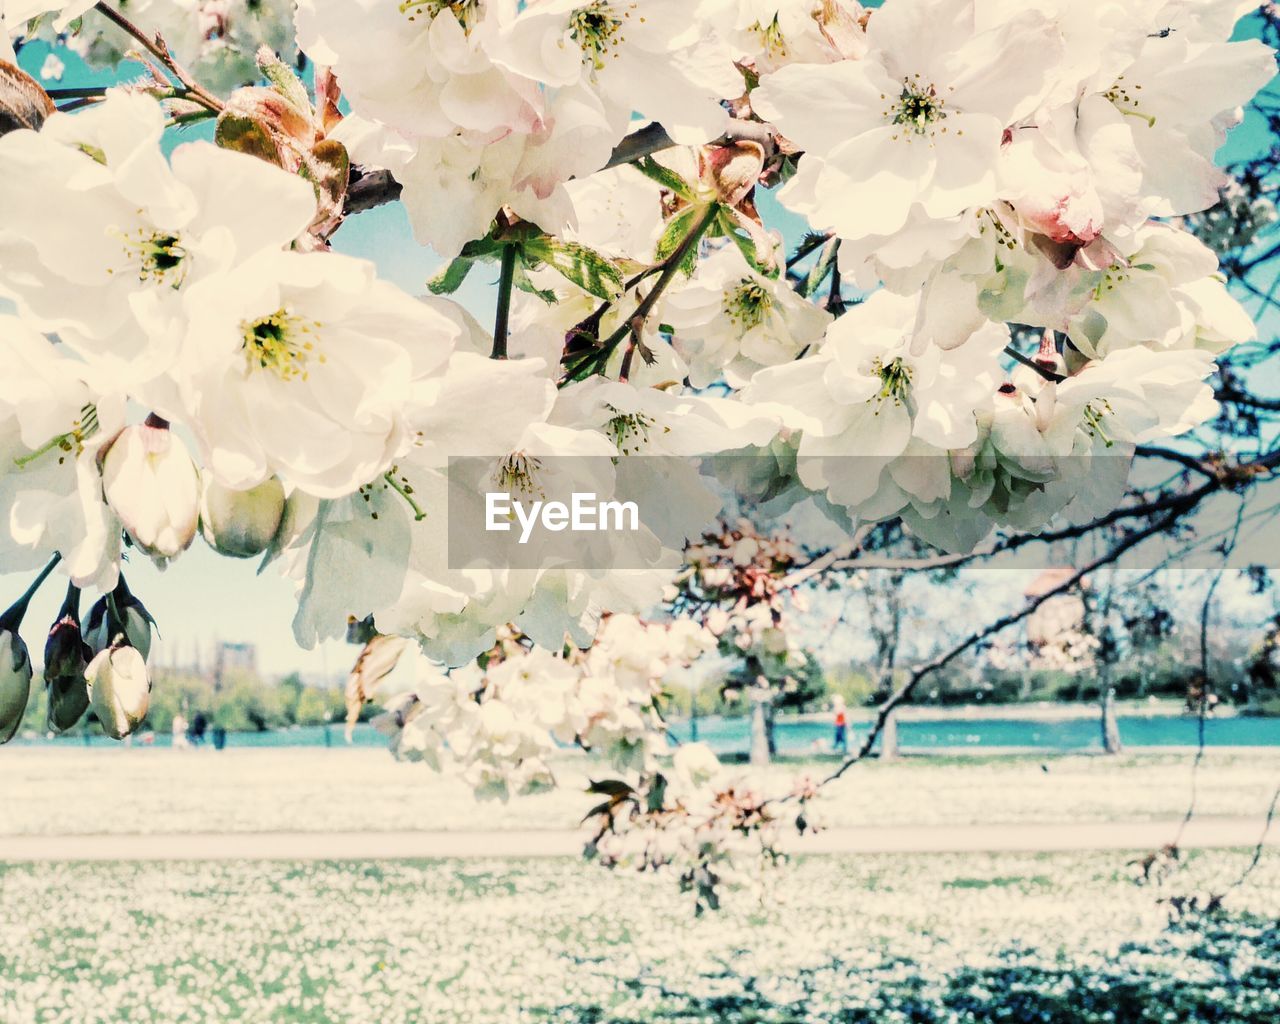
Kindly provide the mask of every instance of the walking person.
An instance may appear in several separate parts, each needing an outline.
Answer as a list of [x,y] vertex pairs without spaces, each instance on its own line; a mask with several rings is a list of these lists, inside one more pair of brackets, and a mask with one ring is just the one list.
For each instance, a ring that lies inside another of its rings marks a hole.
[[845,702],[842,696],[837,695],[832,698],[832,707],[834,718],[834,733],[833,750],[844,754],[848,754],[848,723]]

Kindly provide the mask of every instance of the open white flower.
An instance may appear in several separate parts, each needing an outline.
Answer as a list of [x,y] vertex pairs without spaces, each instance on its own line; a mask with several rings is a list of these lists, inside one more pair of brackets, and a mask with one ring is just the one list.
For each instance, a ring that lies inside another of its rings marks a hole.
[[1081,275],[1079,287],[1090,289],[1087,303],[1069,321],[1066,329],[1074,345],[1088,356],[1100,356],[1125,347],[1145,344],[1169,349],[1196,336],[1195,316],[1191,308],[1180,301],[1179,288],[1209,280],[1219,266],[1214,252],[1190,234],[1153,221],[1135,236],[1137,248],[1132,254],[1120,258],[1100,272]]
[[121,540],[119,518],[104,504],[98,461],[101,447],[123,427],[124,406],[120,397],[99,395],[85,383],[85,364],[71,357],[15,317],[0,317],[0,433],[0,506],[7,510],[0,528],[0,571],[34,569],[60,551],[62,569],[80,586],[95,585],[109,589],[115,586]]
[[[880,513],[878,503],[897,490],[881,491],[883,470],[904,455],[896,485],[915,495],[943,486],[931,476],[940,466],[946,481],[945,460],[937,457],[941,452],[970,445],[979,433],[974,410],[983,406],[1001,376],[998,357],[1008,340],[1008,328],[989,322],[949,351],[920,342],[916,333],[918,301],[881,291],[834,323],[819,355],[757,373],[746,392],[748,401],[784,407],[783,421],[802,430],[797,460],[800,479],[812,490],[825,491],[834,503]],[[917,472],[930,473],[930,480],[909,478]]]
[[407,438],[404,412],[413,381],[443,367],[463,331],[458,321],[375,277],[371,263],[330,253],[265,253],[224,275],[204,280],[186,293],[188,329],[174,374],[178,384],[159,411],[193,428],[207,469],[224,485],[244,491],[277,474],[284,483],[320,497],[344,497],[384,473]]
[[[344,119],[332,136],[346,145],[353,160],[366,166],[390,169],[402,186],[401,197],[418,241],[435,249],[444,259],[454,258],[466,243],[487,233],[497,212],[505,206],[552,232],[571,222],[572,212],[564,193],[557,185],[572,173],[562,168],[527,167],[532,145],[531,137],[511,132],[496,140],[483,133],[458,130],[441,137],[404,135],[354,114]],[[550,183],[546,188],[539,187],[543,177],[549,175]]]
[[709,10],[714,0],[530,0],[504,30],[494,59],[526,78],[553,88],[582,91],[584,101],[594,100],[601,106],[603,130],[612,132],[615,142],[625,133],[633,112],[661,123],[676,142],[694,144],[709,141],[722,133],[728,118],[719,101],[734,98],[745,90],[741,76],[734,67],[730,50],[716,32]]
[[690,382],[696,387],[706,387],[722,374],[731,386],[741,387],[757,369],[789,361],[820,340],[832,318],[829,313],[799,295],[784,277],[773,280],[749,267],[736,246],[721,249],[702,260],[691,282],[665,300],[661,318],[674,328],[672,343],[688,365]]
[[93,366],[100,380],[107,374],[124,384],[160,375],[167,368],[182,332],[181,294],[200,278],[221,272],[263,250],[278,250],[291,243],[314,217],[315,196],[307,182],[257,159],[200,142],[179,146],[168,163],[159,147],[165,119],[158,103],[144,96],[113,91],[106,101],[80,114],[51,116],[40,132],[14,131],[0,138],[0,159],[6,170],[0,181],[0,292],[13,298],[24,318],[39,329],[56,333]]
[[791,63],[822,63],[862,57],[866,52],[865,9],[855,0],[818,0],[798,4],[785,0],[721,0],[721,10],[716,13],[716,23],[724,25],[724,34],[735,51],[735,57],[747,64],[758,74],[764,74]]
[[1239,107],[1276,76],[1275,54],[1258,40],[1226,42],[1232,28],[1212,21],[1196,22],[1202,31],[1214,27],[1223,33],[1212,40],[1185,30],[1191,26],[1178,9],[1187,5],[1156,3],[1143,22],[1134,51],[1104,50],[1104,63],[1085,86],[1078,107],[1081,124],[1124,126],[1129,133],[1128,148],[1143,175],[1139,193],[1148,216],[1170,216],[1202,210],[1214,204],[1226,176],[1212,164],[1227,129],[1240,121]]
[[333,67],[355,114],[378,121],[407,136],[445,138],[460,130],[478,132],[493,142],[511,132],[526,133],[540,122],[540,101],[536,84],[512,75],[494,63],[489,53],[504,4],[490,0],[408,0],[402,3],[379,0],[299,0],[296,17],[299,45],[314,61]]
[[752,95],[753,108],[805,153],[798,175],[780,192],[780,199],[816,227],[832,228],[847,239],[893,234],[905,225],[917,204],[929,218],[948,218],[996,197],[996,166],[1005,129],[1035,108],[1058,52],[1057,36],[1048,20],[1033,11],[988,27],[975,0],[895,0],[872,13],[867,30],[869,50],[863,59],[826,64],[791,64],[765,77]]

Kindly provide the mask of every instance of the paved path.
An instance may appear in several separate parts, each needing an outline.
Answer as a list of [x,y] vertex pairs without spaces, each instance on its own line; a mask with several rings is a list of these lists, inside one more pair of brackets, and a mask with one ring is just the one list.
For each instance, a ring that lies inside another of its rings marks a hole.
[[[541,831],[441,832],[354,832],[37,836],[0,836],[0,861],[89,861],[405,859],[578,856],[582,850],[583,833],[547,830]],[[1025,852],[1091,850],[1152,850],[1169,842],[1177,832],[1177,822],[1146,822],[940,826],[904,826],[833,829],[789,843],[790,852],[806,854],[861,853]],[[1261,834],[1261,821],[1249,818],[1202,818],[1188,825],[1182,844],[1186,848],[1254,847]],[[1267,845],[1280,847],[1280,829],[1273,827]]]

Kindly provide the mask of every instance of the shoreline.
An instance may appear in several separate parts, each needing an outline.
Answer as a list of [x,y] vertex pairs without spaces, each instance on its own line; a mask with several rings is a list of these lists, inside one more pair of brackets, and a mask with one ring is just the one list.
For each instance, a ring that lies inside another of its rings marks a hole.
[[[1097,720],[1100,715],[1100,707],[1094,703],[1029,702],[1025,703],[994,705],[971,704],[961,705],[905,705],[898,710],[896,719],[900,722],[992,721],[1042,721]],[[1180,701],[1162,700],[1155,701],[1116,701],[1115,710],[1119,718],[1172,718],[1195,721],[1197,715],[1186,711]],[[805,723],[830,723],[832,714],[830,710],[792,714],[778,714],[776,724]],[[849,707],[846,712],[851,723],[864,723],[874,721],[877,713],[875,708]],[[1211,721],[1242,717],[1236,707],[1219,707],[1207,718]],[[698,715],[699,722],[732,720],[743,716],[717,715]],[[677,726],[687,725],[691,719],[688,715],[670,719],[670,724]]]

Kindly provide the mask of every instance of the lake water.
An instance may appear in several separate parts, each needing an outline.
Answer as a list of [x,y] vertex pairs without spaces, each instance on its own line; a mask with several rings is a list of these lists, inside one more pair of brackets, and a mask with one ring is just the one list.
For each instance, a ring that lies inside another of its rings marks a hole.
[[[900,722],[899,745],[905,749],[1019,747],[1056,751],[1101,749],[1099,721],[1094,717],[1054,721],[1005,719],[944,719]],[[1197,720],[1192,716],[1121,716],[1119,722],[1122,740],[1129,747],[1195,746],[1197,739]],[[1206,720],[1206,744],[1212,746],[1280,746],[1280,718],[1232,718]],[[316,726],[267,732],[227,734],[227,747],[345,746],[342,726]],[[745,752],[749,747],[749,724],[746,718],[699,718],[698,737],[719,753]],[[815,741],[829,751],[833,728],[825,722],[779,721],[775,737],[781,753],[801,754],[813,750]],[[99,734],[48,739],[28,736],[15,737],[14,745],[56,745],[116,746],[120,744]],[[385,746],[387,739],[367,724],[356,727],[352,745],[364,747]],[[850,730],[850,747],[855,747],[867,733],[867,723],[854,723]],[[672,735],[682,742],[691,738],[690,724],[684,721],[672,727]],[[172,745],[169,734],[155,734],[152,744],[161,747]],[[135,737],[133,745],[142,745],[143,737]]]
[[[1097,718],[1058,720],[952,719],[901,721],[899,725],[899,746],[905,749],[1008,747],[1023,747],[1056,751],[1101,749],[1100,723]],[[1196,746],[1198,723],[1194,716],[1122,716],[1118,719],[1123,744],[1135,747]],[[1232,718],[1206,720],[1206,744],[1214,746],[1280,746],[1280,718]],[[814,748],[815,741],[824,749],[830,749],[834,728],[827,722],[779,722],[774,735],[780,753],[804,753]],[[698,720],[698,737],[718,753],[740,752],[749,749],[749,726],[746,719],[711,718]],[[849,742],[852,749],[865,738],[870,723],[852,723]],[[692,738],[689,723],[682,723],[672,729],[673,736],[683,741]]]

